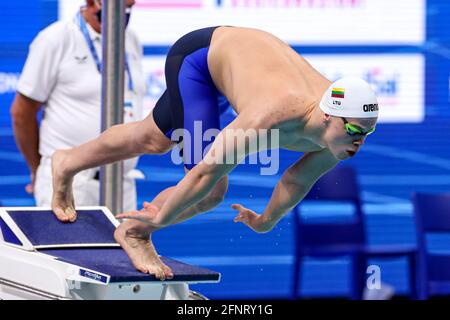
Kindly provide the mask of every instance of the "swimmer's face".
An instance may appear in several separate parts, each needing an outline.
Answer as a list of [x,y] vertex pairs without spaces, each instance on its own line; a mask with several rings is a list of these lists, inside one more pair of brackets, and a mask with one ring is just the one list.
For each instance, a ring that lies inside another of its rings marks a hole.
[[375,127],[378,118],[357,119],[355,118],[342,118],[333,116],[325,115],[325,120],[327,123],[327,129],[324,136],[324,139],[329,149],[336,159],[343,160],[355,156],[365,141],[368,135],[360,134],[349,135],[345,127],[345,121],[361,129],[364,133]]

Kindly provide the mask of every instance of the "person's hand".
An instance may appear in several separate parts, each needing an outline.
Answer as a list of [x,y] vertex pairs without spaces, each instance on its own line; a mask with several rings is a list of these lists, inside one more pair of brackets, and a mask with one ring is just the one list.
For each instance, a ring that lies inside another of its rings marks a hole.
[[234,222],[241,222],[243,223],[253,230],[258,233],[264,233],[270,231],[271,229],[268,224],[263,221],[263,216],[258,214],[251,210],[246,208],[239,204],[233,204],[231,207],[239,212],[235,218],[234,217]]
[[29,194],[33,194],[34,192],[35,179],[36,173],[35,171],[34,171],[30,173],[30,178],[31,182],[25,186],[25,191]]
[[154,220],[158,214],[160,210],[161,209],[151,203],[145,202],[143,204],[143,209],[142,209],[138,211],[137,210],[116,215],[117,220],[118,219],[134,219],[145,223],[149,225],[154,225]]

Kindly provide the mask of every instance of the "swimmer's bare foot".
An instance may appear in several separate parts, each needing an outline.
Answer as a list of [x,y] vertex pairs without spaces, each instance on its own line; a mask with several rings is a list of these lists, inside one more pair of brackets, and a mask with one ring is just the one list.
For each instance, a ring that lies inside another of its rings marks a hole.
[[150,238],[151,232],[156,230],[141,222],[134,220],[128,220],[119,225],[114,234],[115,239],[125,251],[135,267],[139,271],[153,275],[158,279],[163,280],[173,278],[173,273],[171,269],[162,262],[156,251]]
[[52,201],[52,209],[58,219],[63,222],[74,222],[77,216],[75,208],[72,187],[73,176],[66,174],[64,168],[64,161],[66,157],[66,151],[62,150],[58,150],[53,154],[52,159],[53,192]]

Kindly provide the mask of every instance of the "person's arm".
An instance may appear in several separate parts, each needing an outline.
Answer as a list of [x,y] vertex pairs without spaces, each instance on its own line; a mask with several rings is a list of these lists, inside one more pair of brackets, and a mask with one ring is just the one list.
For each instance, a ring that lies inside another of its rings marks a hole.
[[262,215],[260,215],[238,204],[234,204],[231,206],[239,212],[234,221],[237,222],[242,222],[258,233],[263,233],[272,230],[274,226],[304,198],[314,184],[322,175],[335,166],[338,162],[327,148],[322,151],[307,153],[298,161],[285,171],[273,192],[270,200]]
[[26,191],[32,194],[34,186],[34,182],[36,171],[40,161],[39,146],[39,131],[37,118],[37,114],[42,104],[41,102],[31,99],[17,92],[10,109],[15,140],[16,144],[26,160],[30,172],[31,180],[31,184],[27,185]]
[[267,124],[265,124],[254,116],[241,114],[233,121],[218,135],[209,151],[203,160],[190,171],[186,175],[177,185],[175,190],[163,205],[159,213],[155,222],[160,225],[164,226],[169,224],[176,219],[177,215],[186,209],[202,200],[214,187],[218,180],[229,173],[251,153],[261,151],[249,146],[258,146],[258,136],[249,134],[257,132],[260,129],[267,129]]
[[60,62],[63,55],[62,34],[64,31],[61,24],[56,23],[44,29],[38,34],[30,45],[28,55],[17,85],[17,92],[10,109],[16,143],[27,163],[31,173],[32,183],[27,186],[27,191],[31,193],[33,190],[34,176],[40,161],[40,156],[38,152],[39,136],[37,114],[43,102],[48,101],[57,81]]
[[[243,138],[246,134],[245,131],[254,132],[258,132],[259,129],[264,129],[267,127],[254,116],[245,116],[241,114],[232,122],[218,135],[204,159],[191,170],[186,175],[177,185],[175,189],[164,203],[160,210],[150,223],[154,226],[159,228],[167,226],[176,219],[181,212],[190,207],[196,204],[209,194],[216,184],[218,180],[234,169],[238,164],[244,160],[247,155],[258,150],[248,146],[257,146],[258,135],[248,135],[247,139]],[[126,213],[117,216],[117,218],[133,218],[138,219],[139,217],[134,214]]]

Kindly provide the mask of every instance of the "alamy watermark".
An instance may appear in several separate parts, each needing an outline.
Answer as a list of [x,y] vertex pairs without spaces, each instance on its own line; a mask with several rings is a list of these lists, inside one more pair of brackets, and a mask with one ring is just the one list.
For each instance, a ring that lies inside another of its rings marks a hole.
[[377,290],[381,289],[381,268],[377,265],[369,265],[367,268],[366,272],[368,276],[366,283],[367,289],[372,290]]
[[[202,161],[207,164],[217,164],[236,165],[241,163],[256,164],[261,165],[260,172],[261,175],[274,175],[278,173],[279,167],[279,129],[236,129],[226,128],[222,131],[215,128],[211,128],[204,131],[202,121],[195,121],[193,132],[186,129],[177,129],[172,132],[171,136],[171,140],[179,143],[179,148],[182,149],[182,157],[174,148],[171,153],[171,158],[174,164],[197,164]],[[248,162],[244,161],[248,158]]]

